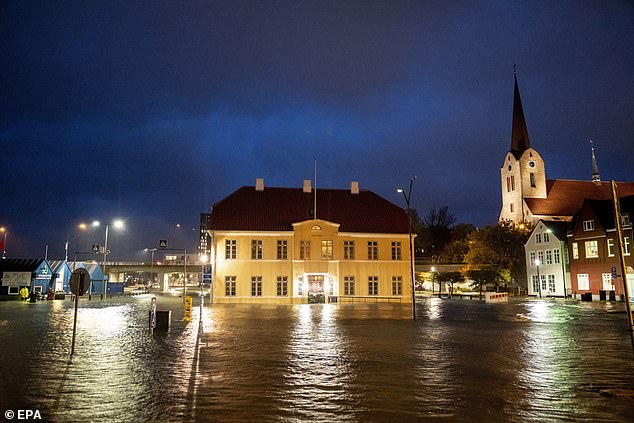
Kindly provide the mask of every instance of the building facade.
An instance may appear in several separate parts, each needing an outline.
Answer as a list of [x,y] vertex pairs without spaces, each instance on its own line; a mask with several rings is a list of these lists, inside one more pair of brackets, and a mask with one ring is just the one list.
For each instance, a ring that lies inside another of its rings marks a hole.
[[358,183],[353,183],[350,190],[312,189],[309,181],[304,181],[304,188],[264,188],[263,180],[258,179],[255,187],[242,187],[213,206],[211,220],[213,301],[221,303],[295,303],[363,301],[388,301],[411,302],[411,277],[409,235],[409,221],[405,210],[367,190],[358,190]]
[[528,295],[540,297],[563,297],[571,294],[570,274],[567,251],[567,230],[568,224],[564,222],[552,222],[540,220],[535,226],[525,245],[528,288]]
[[[568,234],[568,245],[570,260],[571,286],[574,298],[579,298],[584,294],[590,294],[593,299],[620,299],[624,294],[623,278],[618,248],[618,242],[612,201],[586,200],[570,224]],[[634,195],[620,199],[621,206],[624,256],[627,271],[626,276],[631,290],[634,283],[634,261],[631,254],[633,236],[631,220],[634,212]]]

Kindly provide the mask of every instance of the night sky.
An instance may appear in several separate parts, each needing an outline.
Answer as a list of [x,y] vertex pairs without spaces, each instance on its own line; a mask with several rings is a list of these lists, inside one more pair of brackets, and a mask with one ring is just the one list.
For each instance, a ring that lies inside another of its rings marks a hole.
[[630,1],[247,1],[68,2],[1,1],[0,5],[0,225],[8,228],[7,249],[8,257],[42,257],[48,244],[50,258],[63,258],[65,240],[71,240],[71,253],[104,240],[103,228],[77,236],[80,222],[126,220],[126,231],[110,230],[111,259],[148,259],[142,248],[156,247],[159,239],[168,239],[171,247],[195,248],[200,214],[242,185],[254,185],[256,177],[264,177],[265,186],[301,187],[303,179],[312,179],[316,158],[318,187],[349,188],[351,180],[404,207],[403,196],[395,191],[416,174],[412,202],[422,216],[432,207],[448,206],[460,222],[479,226],[496,222],[501,205],[500,166],[510,146],[513,91],[513,67],[515,63],[531,143],[545,159],[547,178],[591,179],[590,139],[594,140],[602,179],[634,180],[634,4]]

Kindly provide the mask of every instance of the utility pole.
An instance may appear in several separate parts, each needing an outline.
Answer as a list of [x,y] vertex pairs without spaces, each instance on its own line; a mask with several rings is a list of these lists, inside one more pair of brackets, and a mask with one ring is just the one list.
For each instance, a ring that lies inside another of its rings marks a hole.
[[616,183],[612,179],[611,184],[615,219],[618,241],[618,246],[621,268],[624,291],[628,321],[629,330],[634,331],[634,323],[632,315],[628,285],[624,251],[620,206],[619,202],[618,191]]

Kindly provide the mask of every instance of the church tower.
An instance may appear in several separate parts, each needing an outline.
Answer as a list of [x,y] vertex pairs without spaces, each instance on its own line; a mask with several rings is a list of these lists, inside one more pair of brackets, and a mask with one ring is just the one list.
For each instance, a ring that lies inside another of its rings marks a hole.
[[517,224],[532,222],[533,217],[524,202],[524,198],[547,198],[546,179],[544,162],[538,152],[531,147],[521,101],[516,74],[514,74],[514,93],[511,148],[507,153],[501,168],[502,208],[499,218],[500,221],[510,220]]

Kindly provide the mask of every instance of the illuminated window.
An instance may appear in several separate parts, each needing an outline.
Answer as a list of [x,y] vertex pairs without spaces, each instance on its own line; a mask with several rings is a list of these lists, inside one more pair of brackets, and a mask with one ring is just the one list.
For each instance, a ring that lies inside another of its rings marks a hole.
[[590,231],[594,230],[595,226],[594,225],[594,221],[592,220],[585,220],[587,221],[583,221],[583,230],[586,231]]
[[572,245],[573,259],[578,259],[579,257],[578,243],[577,242],[573,242]]
[[402,254],[401,242],[396,242],[394,241],[390,244],[392,244],[392,260],[401,260]]
[[285,240],[278,240],[277,243],[277,259],[280,260],[286,260],[288,257],[288,242]]
[[368,241],[368,260],[378,260],[378,242],[376,241]]
[[348,295],[352,296],[355,295],[355,277],[353,276],[345,276],[344,279],[344,295]]
[[333,256],[333,241],[331,240],[322,240],[321,243],[321,256],[322,260],[332,260]]
[[225,242],[225,258],[226,260],[235,259],[237,258],[237,240],[231,240],[227,239]]
[[392,295],[394,296],[398,296],[402,295],[402,277],[400,276],[396,276],[392,277]]
[[255,276],[251,278],[251,296],[262,296],[262,277],[260,276]]
[[540,250],[540,251],[537,252],[537,258],[539,262],[539,265],[543,265],[544,263],[544,252]]
[[236,276],[226,276],[225,279],[225,296],[236,296]]
[[353,241],[344,241],[344,259],[349,260],[354,260],[355,258],[355,242]]
[[598,252],[598,242],[597,240],[594,240],[590,241],[586,241],[585,244],[585,257],[588,258],[597,258],[599,257]]
[[603,273],[602,276],[603,290],[614,290],[614,287],[612,283],[612,277],[611,273]]
[[538,291],[539,293],[539,280],[537,275],[532,275],[532,284],[533,292],[537,293]]
[[299,276],[301,277],[298,277],[297,290],[297,294],[300,296],[304,295],[304,284],[303,277]]
[[607,249],[608,255],[609,257],[613,257],[615,255],[614,244],[614,240],[610,238],[611,239],[607,239]]
[[288,279],[285,275],[284,277],[277,277],[277,296],[287,296],[288,294]]
[[310,260],[311,254],[311,244],[309,240],[305,241],[300,241],[300,259],[303,260]]
[[624,250],[624,255],[630,255],[630,242],[629,237],[625,237],[623,238]]
[[261,240],[252,240],[251,243],[251,259],[254,260],[258,260],[262,259],[263,251],[263,241]]
[[369,277],[368,278],[368,295],[378,295],[378,276],[371,276]]
[[589,278],[588,274],[579,274],[577,275],[578,283],[578,289],[581,290],[589,290]]

